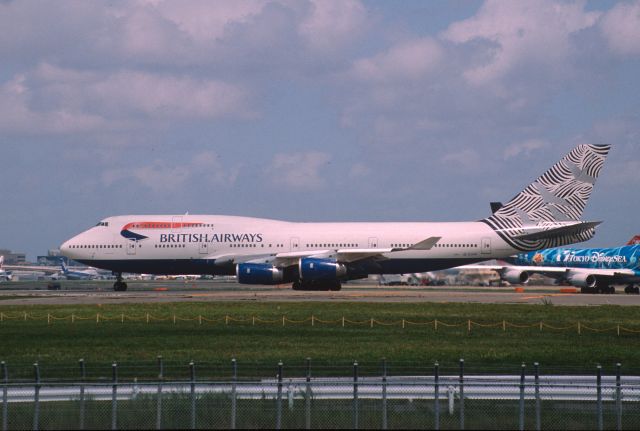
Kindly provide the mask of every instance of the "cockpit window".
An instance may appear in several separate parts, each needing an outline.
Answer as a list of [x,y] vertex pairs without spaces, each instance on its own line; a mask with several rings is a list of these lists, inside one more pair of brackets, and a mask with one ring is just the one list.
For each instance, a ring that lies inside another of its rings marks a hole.
[[95,225],[98,226],[103,226],[107,227],[108,226],[108,222],[101,222],[103,221],[99,222]]

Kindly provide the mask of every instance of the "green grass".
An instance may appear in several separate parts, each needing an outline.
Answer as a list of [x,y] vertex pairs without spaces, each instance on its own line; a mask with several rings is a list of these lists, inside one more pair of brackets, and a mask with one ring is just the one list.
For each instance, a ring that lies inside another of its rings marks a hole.
[[[348,376],[353,361],[358,360],[363,366],[362,372],[378,373],[380,359],[386,357],[392,373],[406,366],[412,371],[429,372],[437,359],[445,370],[457,367],[459,358],[464,358],[470,372],[476,367],[505,367],[517,371],[521,363],[539,362],[543,368],[581,367],[591,371],[598,362],[609,368],[619,361],[627,367],[640,363],[640,334],[584,331],[578,336],[576,329],[561,331],[547,329],[502,327],[482,328],[475,325],[468,334],[466,323],[468,319],[481,323],[510,322],[518,324],[534,324],[541,321],[557,327],[575,325],[578,321],[593,328],[610,328],[618,325],[640,331],[640,315],[635,307],[565,307],[537,305],[330,303],[305,302],[301,303],[208,303],[127,304],[92,306],[0,306],[0,312],[14,316],[25,312],[45,318],[41,320],[6,320],[0,323],[0,358],[15,370],[9,375],[28,378],[31,374],[30,364],[38,360],[44,377],[56,374],[76,374],[78,358],[85,358],[91,376],[109,378],[111,360],[121,364],[123,376],[149,377],[157,355],[162,355],[167,365],[167,372],[183,378],[188,376],[187,363],[193,359],[198,365],[198,375],[228,375],[230,358],[238,358],[240,373],[272,375],[279,359],[292,368],[290,373],[302,374],[305,357],[311,357],[314,365],[325,367],[344,365],[342,371]],[[373,318],[379,321],[438,321],[464,324],[458,327],[435,326],[383,326],[327,324],[280,324],[283,315],[292,320],[302,320],[313,315],[318,319],[363,321]],[[171,321],[174,314],[180,317],[222,318],[226,315],[249,319],[254,316],[280,323],[255,325],[234,322],[230,324],[189,321]],[[108,317],[152,315],[171,319],[163,322],[127,321],[123,324],[118,320],[95,323],[96,312]],[[47,325],[46,313],[56,316],[93,316],[93,321],[55,321]]]

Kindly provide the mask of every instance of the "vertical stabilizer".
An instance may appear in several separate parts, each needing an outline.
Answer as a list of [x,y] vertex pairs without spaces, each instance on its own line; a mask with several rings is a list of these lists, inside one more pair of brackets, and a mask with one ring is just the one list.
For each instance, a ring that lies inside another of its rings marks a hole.
[[[484,221],[514,248],[522,250],[533,250],[554,247],[589,240],[594,234],[594,228],[586,225],[584,230],[576,229],[575,225],[579,223],[585,207],[610,149],[610,145],[590,145],[584,144],[576,147],[536,180]],[[544,239],[542,234],[534,238],[530,234],[553,229],[558,230],[558,235],[548,235]],[[572,230],[562,233],[562,227],[574,225]]]

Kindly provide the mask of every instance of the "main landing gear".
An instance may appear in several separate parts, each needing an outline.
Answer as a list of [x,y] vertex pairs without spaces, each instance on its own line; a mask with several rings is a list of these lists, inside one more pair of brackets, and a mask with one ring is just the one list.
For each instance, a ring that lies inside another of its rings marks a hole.
[[615,287],[609,285],[603,284],[602,285],[598,285],[594,287],[582,287],[581,289],[581,293],[586,294],[615,294],[616,292]]
[[[581,287],[581,293],[590,294],[615,294],[616,292],[615,287],[605,284],[600,284],[594,287]],[[637,285],[630,284],[625,287],[624,292],[626,294],[640,294],[640,289]]]
[[625,287],[625,293],[628,294],[640,294],[640,287],[631,284]]
[[320,280],[306,281],[300,280],[294,282],[292,286],[292,290],[317,291],[337,291],[341,290],[341,282],[338,280]]
[[117,273],[116,276],[116,281],[113,286],[115,292],[116,291],[126,291],[127,289],[127,283],[123,282],[122,275],[122,273]]

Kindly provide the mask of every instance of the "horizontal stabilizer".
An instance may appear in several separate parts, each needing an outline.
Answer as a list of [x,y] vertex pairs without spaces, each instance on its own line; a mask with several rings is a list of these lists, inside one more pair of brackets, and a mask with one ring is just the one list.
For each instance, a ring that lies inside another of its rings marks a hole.
[[576,235],[586,232],[592,229],[602,223],[601,221],[597,221],[593,222],[582,222],[541,231],[515,236],[514,238],[519,240],[532,241],[557,238],[558,237]]

